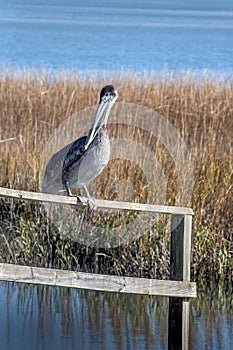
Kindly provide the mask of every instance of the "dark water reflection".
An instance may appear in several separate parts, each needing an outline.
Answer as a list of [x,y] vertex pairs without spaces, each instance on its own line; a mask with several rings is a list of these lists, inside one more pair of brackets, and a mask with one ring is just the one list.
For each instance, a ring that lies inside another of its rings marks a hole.
[[150,298],[146,296],[122,295],[114,293],[106,293],[45,286],[38,286],[0,282],[0,315],[1,349],[80,349],[151,349],[155,347],[160,350],[166,348],[167,340],[167,310],[168,304],[166,298]]
[[[167,349],[168,335],[168,298],[142,296],[138,295],[128,295],[61,288],[45,286],[37,286],[4,282],[0,282],[0,350],[29,349],[99,349],[103,350],[122,349]],[[190,349],[233,349],[233,303],[232,288],[223,293],[218,289],[212,293],[199,293],[197,300],[191,301],[190,310]]]
[[210,289],[206,288],[202,290],[199,290],[197,300],[193,301],[192,304],[190,338],[191,349],[222,349],[227,350],[233,349],[233,292],[232,283],[229,284],[214,286]]

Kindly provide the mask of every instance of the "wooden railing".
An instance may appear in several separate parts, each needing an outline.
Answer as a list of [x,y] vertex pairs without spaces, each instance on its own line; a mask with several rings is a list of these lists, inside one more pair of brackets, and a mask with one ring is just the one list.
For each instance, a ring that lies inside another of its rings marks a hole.
[[[28,283],[44,284],[58,286],[124,293],[133,293],[165,296],[169,296],[169,349],[177,348],[188,349],[189,317],[189,298],[196,298],[196,283],[190,281],[191,247],[192,221],[193,212],[192,208],[123,202],[103,200],[96,199],[97,210],[106,209],[112,209],[167,214],[171,215],[171,234],[170,257],[170,280],[165,280],[149,279],[107,275],[51,269],[0,263],[0,280]],[[86,206],[81,202],[77,201],[78,198],[40,193],[16,190],[0,187],[0,197],[4,197],[74,206]],[[172,346],[176,343],[176,347]]]

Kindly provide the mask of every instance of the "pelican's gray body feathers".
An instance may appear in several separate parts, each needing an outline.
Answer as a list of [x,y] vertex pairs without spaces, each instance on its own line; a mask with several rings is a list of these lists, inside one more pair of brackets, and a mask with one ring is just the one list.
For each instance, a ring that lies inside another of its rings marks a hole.
[[98,176],[106,166],[110,158],[110,143],[107,132],[106,128],[102,127],[86,151],[84,151],[84,147],[86,142],[87,137],[85,136],[75,141],[71,146],[65,158],[63,165],[62,176],[62,180],[63,184],[67,183],[71,189],[79,188],[83,187]]
[[68,151],[72,144],[73,143],[71,143],[66,146],[53,155],[50,159],[46,167],[44,174],[43,182],[42,187],[42,192],[47,193],[53,194],[57,194],[64,191],[64,187],[62,183],[62,172],[64,160]]

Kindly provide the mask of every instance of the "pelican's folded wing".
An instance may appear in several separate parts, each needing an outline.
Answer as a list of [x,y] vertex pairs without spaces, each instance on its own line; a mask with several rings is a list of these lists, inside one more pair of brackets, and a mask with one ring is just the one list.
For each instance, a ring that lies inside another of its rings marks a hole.
[[80,159],[84,152],[84,148],[86,141],[87,137],[85,136],[83,136],[71,144],[71,145],[64,159],[62,172],[62,176],[66,174],[70,167]]
[[62,191],[64,190],[62,182],[62,172],[64,160],[66,155],[68,151],[71,146],[71,144],[70,144],[63,148],[52,156],[47,164],[44,174],[42,189],[42,192],[46,193],[57,194]]

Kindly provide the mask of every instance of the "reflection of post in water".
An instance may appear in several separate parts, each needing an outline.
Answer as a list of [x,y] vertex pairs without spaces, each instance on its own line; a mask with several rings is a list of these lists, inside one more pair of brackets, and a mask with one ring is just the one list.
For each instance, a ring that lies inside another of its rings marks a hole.
[[[179,215],[172,215],[171,226],[170,271],[170,279],[178,281],[190,281],[191,233],[191,220],[189,216]],[[168,349],[188,349],[189,343],[189,302],[187,299],[183,300],[181,298],[173,297],[169,297],[169,309],[168,342]]]

